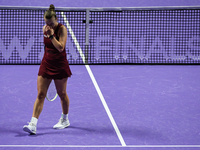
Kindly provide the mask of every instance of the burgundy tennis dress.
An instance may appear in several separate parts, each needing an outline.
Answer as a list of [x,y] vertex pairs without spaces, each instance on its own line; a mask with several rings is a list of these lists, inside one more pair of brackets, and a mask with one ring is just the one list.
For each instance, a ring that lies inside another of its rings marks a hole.
[[[44,55],[39,69],[38,76],[41,76],[45,78],[52,79],[61,79],[69,77],[72,75],[68,62],[66,58],[66,51],[65,49],[61,52],[58,51],[54,46],[49,38],[48,38],[46,33],[44,34],[44,38],[45,50]],[[58,40],[59,40],[58,34],[59,28],[63,25],[59,23],[54,33],[54,37]]]

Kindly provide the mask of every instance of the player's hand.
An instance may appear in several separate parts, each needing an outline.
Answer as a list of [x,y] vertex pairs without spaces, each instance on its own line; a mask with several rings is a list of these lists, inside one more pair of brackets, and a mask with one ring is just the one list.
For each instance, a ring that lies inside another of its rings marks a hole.
[[49,36],[54,34],[54,32],[53,28],[49,27],[51,26],[46,25],[45,29],[45,33],[46,31],[48,38]]

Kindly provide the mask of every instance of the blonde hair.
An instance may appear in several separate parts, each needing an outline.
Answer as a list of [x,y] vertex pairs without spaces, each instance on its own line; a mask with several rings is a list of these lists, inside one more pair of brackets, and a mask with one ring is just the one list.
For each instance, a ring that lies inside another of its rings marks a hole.
[[44,13],[44,17],[47,19],[50,19],[54,16],[56,18],[55,6],[52,4],[51,4],[48,10]]

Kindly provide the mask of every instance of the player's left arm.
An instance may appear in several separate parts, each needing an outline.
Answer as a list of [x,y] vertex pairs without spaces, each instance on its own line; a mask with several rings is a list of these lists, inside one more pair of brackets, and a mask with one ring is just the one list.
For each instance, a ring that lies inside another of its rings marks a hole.
[[53,44],[59,52],[62,52],[64,49],[66,44],[67,36],[67,30],[65,26],[63,24],[59,29],[58,33],[59,39],[59,40],[58,42],[54,36],[51,41],[52,41]]

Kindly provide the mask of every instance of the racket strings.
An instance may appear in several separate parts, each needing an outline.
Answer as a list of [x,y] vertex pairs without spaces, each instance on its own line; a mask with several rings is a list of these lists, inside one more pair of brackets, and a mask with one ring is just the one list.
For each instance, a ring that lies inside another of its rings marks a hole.
[[56,86],[55,88],[55,83],[52,81],[49,86],[46,97],[48,99],[46,100],[52,101],[56,99],[57,95]]

